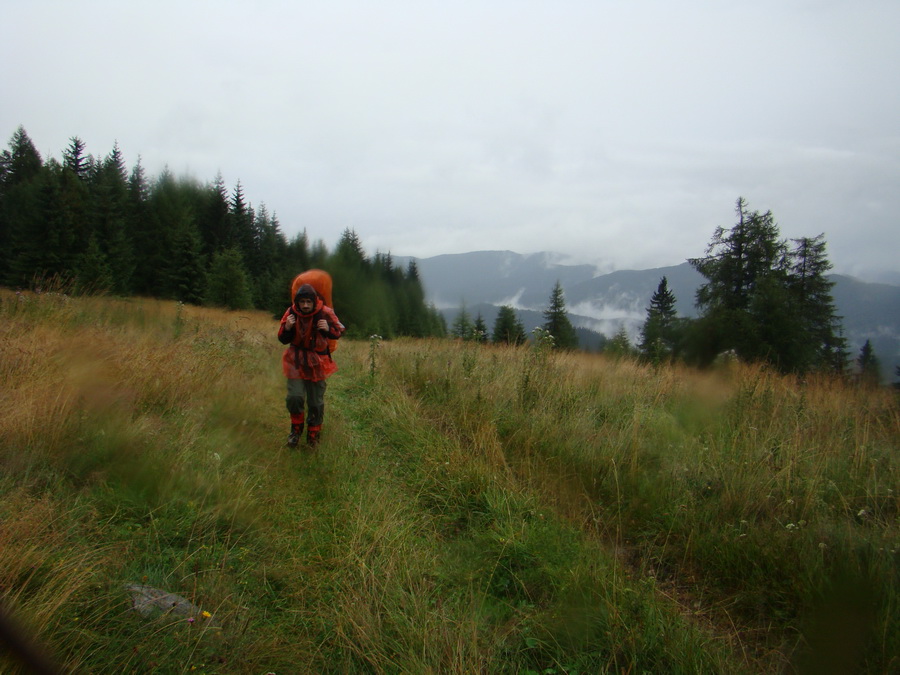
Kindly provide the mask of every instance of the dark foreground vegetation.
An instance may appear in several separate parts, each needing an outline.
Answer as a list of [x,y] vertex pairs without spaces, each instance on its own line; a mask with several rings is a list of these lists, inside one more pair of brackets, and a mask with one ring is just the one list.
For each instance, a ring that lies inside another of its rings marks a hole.
[[[824,376],[796,377],[736,362],[706,371],[548,349],[545,340],[528,347],[500,347],[442,340],[344,340],[335,355],[341,369],[331,381],[324,439],[317,452],[285,450],[286,419],[274,321],[268,312],[226,311],[165,301],[0,292],[0,598],[10,614],[63,670],[82,673],[792,673],[897,672],[900,641],[898,595],[900,414],[894,393]],[[127,587],[137,585],[176,593],[195,609],[145,618],[134,612]],[[2,673],[27,672],[0,655]]]

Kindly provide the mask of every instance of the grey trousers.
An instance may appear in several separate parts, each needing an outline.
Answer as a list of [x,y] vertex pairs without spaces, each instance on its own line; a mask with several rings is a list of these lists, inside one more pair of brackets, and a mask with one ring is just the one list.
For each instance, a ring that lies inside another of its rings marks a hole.
[[301,379],[287,379],[287,387],[286,406],[289,413],[293,415],[303,414],[305,405],[308,411],[306,422],[308,426],[321,426],[324,417],[325,405],[324,399],[326,388],[326,381],[313,382]]

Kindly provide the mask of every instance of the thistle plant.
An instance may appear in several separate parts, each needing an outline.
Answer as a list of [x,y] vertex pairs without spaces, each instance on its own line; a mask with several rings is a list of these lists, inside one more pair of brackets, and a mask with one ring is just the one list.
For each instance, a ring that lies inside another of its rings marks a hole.
[[377,368],[376,361],[376,352],[379,344],[383,338],[380,335],[374,334],[369,337],[369,375],[371,380],[374,380]]
[[546,367],[549,355],[555,345],[555,338],[549,331],[542,327],[536,327],[533,331],[534,339],[531,352],[525,359],[519,391],[519,398],[522,405],[528,407],[535,403],[537,394],[533,382],[540,379],[540,374]]

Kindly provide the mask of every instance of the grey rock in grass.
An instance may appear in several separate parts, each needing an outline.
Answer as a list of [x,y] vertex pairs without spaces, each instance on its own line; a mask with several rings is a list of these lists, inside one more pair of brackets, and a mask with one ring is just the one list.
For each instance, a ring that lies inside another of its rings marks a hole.
[[153,618],[164,615],[172,614],[192,620],[207,626],[217,626],[212,616],[204,616],[203,610],[183,597],[160,589],[140,584],[130,584],[124,587],[131,596],[132,609],[145,618]]

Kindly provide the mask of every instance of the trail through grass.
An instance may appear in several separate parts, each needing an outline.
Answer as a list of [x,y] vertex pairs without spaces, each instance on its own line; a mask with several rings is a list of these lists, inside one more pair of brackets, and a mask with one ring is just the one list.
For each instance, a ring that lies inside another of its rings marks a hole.
[[[897,404],[889,393],[854,390],[830,381],[798,383],[752,367],[706,374],[525,349],[488,349],[447,342],[342,342],[335,356],[341,370],[329,383],[324,441],[316,452],[286,450],[287,419],[274,319],[260,314],[236,314],[155,301],[0,295],[0,466],[0,599],[59,663],[75,672],[394,673],[787,672],[826,663],[889,672],[897,652]],[[129,606],[127,584],[144,584],[179,594],[200,608],[196,616],[139,617]],[[835,652],[832,632],[850,635]],[[861,629],[847,634],[846,615]]]

